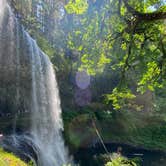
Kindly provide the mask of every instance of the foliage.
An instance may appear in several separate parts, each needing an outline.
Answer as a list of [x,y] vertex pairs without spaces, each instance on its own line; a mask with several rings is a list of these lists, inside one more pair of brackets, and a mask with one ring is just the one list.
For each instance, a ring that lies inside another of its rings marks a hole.
[[68,13],[73,14],[71,13],[80,14],[84,14],[82,13],[86,12],[87,8],[88,8],[88,4],[87,0],[70,0],[66,6],[65,7]]
[[130,100],[136,97],[134,94],[132,94],[130,90],[126,89],[122,90],[123,89],[118,90],[117,88],[114,88],[112,94],[108,94],[104,96],[106,96],[106,100],[108,101],[112,101],[112,104],[115,110],[117,110],[121,109],[121,106],[127,104],[127,100]]
[[41,49],[44,50],[44,51],[50,58],[54,58],[53,57],[55,54],[55,50],[50,44],[47,39],[46,39],[38,34],[37,36],[36,34],[37,42],[38,44]]
[[[155,1],[151,0],[147,1],[141,1],[137,0],[132,2],[132,1],[121,0],[117,1],[108,1],[107,0],[100,2],[96,1],[89,3],[89,7],[83,16],[73,15],[72,32],[68,32],[68,48],[73,51],[76,51],[78,57],[81,62],[78,69],[81,70],[86,70],[89,74],[94,75],[103,72],[105,67],[108,66],[114,71],[121,71],[121,77],[117,86],[119,87],[119,84],[126,84],[126,92],[131,87],[126,83],[131,79],[132,75],[136,74],[135,78],[134,78],[137,85],[138,92],[143,93],[148,89],[153,91],[157,88],[162,88],[165,81],[166,62],[165,55],[165,49],[166,41],[164,37],[165,35],[165,25],[164,21],[165,15],[165,5],[163,1]],[[116,101],[118,97],[114,90],[108,99],[112,100],[113,97],[115,110],[121,108],[117,105]],[[126,95],[119,95],[126,100]],[[118,90],[124,92],[124,88]],[[129,98],[133,97],[132,94]]]
[[[166,130],[165,115],[163,116],[155,115],[151,116],[147,113],[135,112],[113,111],[111,115],[107,114],[100,109],[98,113],[105,114],[101,119],[97,114],[96,117],[96,124],[104,141],[109,143],[110,139],[113,142],[124,143],[153,150],[156,149],[165,150],[166,146],[166,141],[165,143],[166,135]],[[93,132],[94,129],[90,122],[90,116],[82,110],[83,111],[77,112],[72,111],[64,112],[63,114],[65,126],[65,134],[67,141],[71,146],[72,148],[85,146],[85,142],[92,143],[92,140],[96,140],[99,138]],[[82,133],[86,133],[83,137]]]
[[134,162],[127,159],[121,156],[120,156],[118,157],[117,157],[113,159],[112,160],[112,161],[107,163],[105,166],[137,166]]
[[133,132],[133,136],[134,134],[136,138],[135,141],[135,143],[140,144],[145,144],[143,145],[147,148],[156,148],[156,146],[159,148],[164,150],[166,145],[164,141],[163,141],[165,138],[166,130],[165,123],[164,123],[161,125],[162,124],[147,126],[141,129],[137,129],[139,130]]
[[106,35],[108,35],[108,32],[103,32],[101,31],[105,31],[100,28],[100,23],[101,19],[105,13],[105,11],[104,10],[99,13],[95,11],[92,11],[91,16],[88,13],[83,16],[83,18],[76,18],[81,20],[78,21],[78,25],[74,24],[73,25],[73,31],[68,33],[68,48],[74,51],[74,50],[77,51],[79,60],[80,61],[82,62],[80,66],[79,65],[78,70],[84,70],[88,72],[89,74],[94,75],[98,72],[102,72],[104,68],[105,64],[110,64],[111,60],[108,55],[110,54],[108,54],[110,50],[111,46],[107,48],[107,42],[103,41]]
[[159,88],[163,86],[157,82],[156,79],[154,79],[157,75],[159,78],[161,70],[160,69],[155,62],[151,61],[153,62],[149,62],[147,65],[147,70],[145,74],[144,74],[142,78],[138,84],[139,86],[138,91],[141,91],[139,92],[144,93],[147,89],[147,88],[152,91],[154,91],[154,88],[158,87]]

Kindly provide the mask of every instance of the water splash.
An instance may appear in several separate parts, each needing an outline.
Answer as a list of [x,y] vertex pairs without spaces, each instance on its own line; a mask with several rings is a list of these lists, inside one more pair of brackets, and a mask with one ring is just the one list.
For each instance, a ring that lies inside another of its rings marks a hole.
[[12,97],[13,103],[16,103],[14,113],[15,115],[15,110],[19,110],[21,108],[30,112],[30,117],[31,117],[29,134],[25,136],[26,135],[17,136],[15,132],[17,123],[16,125],[17,116],[15,116],[14,124],[14,136],[7,140],[11,140],[9,142],[14,142],[12,146],[18,149],[22,143],[22,142],[26,142],[29,146],[32,146],[36,153],[36,162],[38,166],[61,166],[68,163],[69,159],[67,150],[64,145],[64,143],[61,132],[63,128],[63,125],[61,115],[60,101],[57,82],[53,67],[48,57],[41,51],[37,45],[36,41],[32,39],[28,33],[19,25],[18,21],[14,16],[9,6],[5,2],[4,0],[0,0],[0,67],[1,71],[5,73],[0,75],[0,80],[3,80],[4,85],[7,81],[9,83],[8,87],[11,91],[10,93],[16,94]]

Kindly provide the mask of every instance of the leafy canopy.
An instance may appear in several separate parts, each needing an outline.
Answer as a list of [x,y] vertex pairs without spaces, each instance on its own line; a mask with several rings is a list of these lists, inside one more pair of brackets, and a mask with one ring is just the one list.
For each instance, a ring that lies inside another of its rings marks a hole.
[[[144,93],[148,89],[153,92],[157,88],[162,88],[165,83],[166,67],[166,24],[164,20],[166,19],[166,5],[164,0],[149,0],[145,1],[135,0],[136,1],[128,0],[106,0],[100,1],[98,0],[86,2],[88,1],[71,1],[65,6],[69,14],[75,13],[72,18],[72,31],[68,33],[68,47],[71,51],[76,52],[79,61],[78,65],[80,70],[86,70],[89,74],[94,75],[98,73],[102,73],[105,69],[110,68],[120,76],[119,84],[115,88],[111,94],[106,95],[108,101],[112,101],[115,109],[121,109],[123,105],[127,103],[127,100],[131,100],[135,96],[131,93],[137,93],[135,92]],[[131,84],[132,80],[136,86],[136,91],[131,90]],[[83,14],[80,16],[76,14]]]
[[68,13],[73,14],[71,13],[79,14],[83,14],[88,9],[88,5],[87,0],[70,0],[66,6],[65,5],[65,9],[66,9]]

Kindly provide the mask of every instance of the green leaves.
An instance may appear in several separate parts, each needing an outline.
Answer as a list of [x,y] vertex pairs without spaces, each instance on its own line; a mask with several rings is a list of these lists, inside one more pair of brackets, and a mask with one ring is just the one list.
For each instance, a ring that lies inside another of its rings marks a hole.
[[156,87],[161,88],[162,86],[162,84],[159,84],[158,81],[161,71],[158,66],[156,62],[152,61],[153,62],[149,62],[147,65],[147,69],[146,73],[144,73],[141,79],[138,83],[138,87],[137,91],[143,93],[148,89],[152,91],[154,91],[154,90]]
[[127,48],[127,44],[126,43],[122,43],[121,48],[123,49],[121,50],[126,50]]
[[103,65],[111,62],[111,59],[106,57],[104,53],[103,52],[100,56],[98,63],[99,66],[102,66]]
[[82,14],[86,12],[88,8],[88,4],[87,0],[69,0],[68,4],[65,6],[65,8],[69,14]]
[[[162,21],[158,19],[154,21],[147,18],[151,8],[153,8],[157,11],[165,11],[165,5],[158,0],[152,0],[142,1],[138,0],[132,1],[128,1],[128,5],[136,11],[136,13],[130,10],[122,0],[120,4],[119,1],[103,1],[100,6],[96,6],[96,3],[89,6],[88,1],[82,0],[70,0],[66,7],[65,7],[69,14],[79,14],[77,15],[72,15],[73,22],[72,29],[69,35],[68,46],[73,52],[77,52],[78,61],[76,65],[79,70],[84,70],[92,75],[101,74],[103,71],[108,72],[104,69],[112,69],[120,75],[123,75],[121,79],[115,86],[115,88],[112,93],[106,95],[107,101],[111,101],[115,110],[121,109],[129,103],[127,102],[135,97],[129,89],[127,81],[132,80],[137,87],[133,87],[140,93],[144,93],[148,89],[153,91],[157,88],[162,87],[162,84],[160,75],[164,73],[163,71],[164,63],[160,64],[164,54],[160,44],[161,39],[165,46],[164,38],[166,30],[165,29],[165,25]],[[119,84],[122,84],[126,86],[125,88],[119,88]],[[86,12],[89,7],[90,12]],[[142,14],[137,15],[140,11]],[[143,14],[147,11],[147,15]],[[145,15],[146,19],[143,18]]]
[[112,94],[109,94],[105,95],[107,103],[110,101],[112,101],[112,104],[115,110],[119,110],[125,106],[126,105],[128,100],[136,98],[135,97],[135,95],[131,93],[131,91],[129,89],[125,88],[122,89],[114,88],[112,92]]
[[119,154],[114,154],[115,157],[113,158],[111,162],[109,162],[104,166],[137,166],[137,164],[132,161],[131,161],[126,158],[122,156],[117,155]]

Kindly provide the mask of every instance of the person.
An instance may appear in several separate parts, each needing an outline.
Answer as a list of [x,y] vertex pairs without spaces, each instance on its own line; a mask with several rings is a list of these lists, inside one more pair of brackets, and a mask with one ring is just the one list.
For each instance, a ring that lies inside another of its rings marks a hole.
[[117,149],[117,153],[119,156],[122,155],[122,147],[118,147]]
[[116,152],[112,153],[111,158],[111,160],[113,160],[122,156],[122,147],[118,147]]
[[3,140],[4,135],[1,133],[0,134],[0,141],[4,141]]

